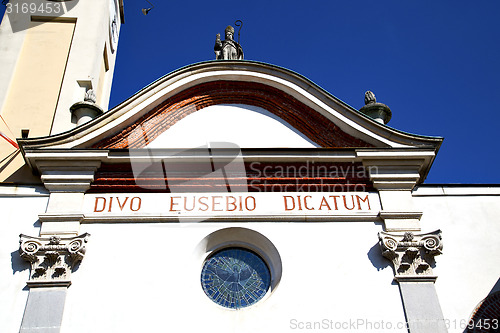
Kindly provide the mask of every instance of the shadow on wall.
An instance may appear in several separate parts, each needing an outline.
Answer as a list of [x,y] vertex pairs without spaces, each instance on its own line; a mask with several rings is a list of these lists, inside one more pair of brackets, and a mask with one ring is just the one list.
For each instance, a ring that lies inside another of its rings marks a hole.
[[368,258],[374,267],[379,271],[386,268],[386,267],[390,266],[390,261],[385,258],[382,255],[379,243],[376,243],[375,245],[371,247],[369,251],[367,253]]
[[18,250],[11,252],[11,265],[13,273],[13,275],[17,273],[17,272],[21,272],[27,269],[29,269],[30,266],[28,262],[22,259],[20,255]]
[[[21,272],[25,270],[30,268],[30,263],[21,258],[20,254],[19,249],[12,252],[11,253],[11,266],[13,273],[13,275],[17,273],[17,272]],[[41,228],[41,224],[40,220],[36,220],[33,224],[34,229],[35,228]]]

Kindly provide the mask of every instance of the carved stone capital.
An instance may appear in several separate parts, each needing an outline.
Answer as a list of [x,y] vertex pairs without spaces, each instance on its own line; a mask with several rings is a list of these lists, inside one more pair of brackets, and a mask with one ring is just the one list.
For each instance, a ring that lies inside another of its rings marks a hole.
[[53,236],[45,238],[28,236],[20,234],[20,256],[25,260],[31,262],[31,270],[30,281],[28,281],[28,286],[33,287],[68,286],[71,284],[71,272],[75,267],[83,258],[85,254],[87,241],[90,234],[86,233],[79,236],[70,238],[65,237]]
[[436,280],[431,267],[434,263],[434,257],[442,253],[442,244],[441,229],[433,232],[424,234],[415,234],[411,232],[406,232],[403,234],[395,234],[384,232],[379,232],[379,243],[383,256],[392,261],[395,273],[395,278],[399,281],[404,280],[408,281],[413,280]]

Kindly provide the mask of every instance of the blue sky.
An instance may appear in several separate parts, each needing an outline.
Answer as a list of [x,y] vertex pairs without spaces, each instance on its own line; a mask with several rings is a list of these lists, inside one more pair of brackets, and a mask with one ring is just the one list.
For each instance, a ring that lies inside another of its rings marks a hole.
[[356,109],[364,105],[364,92],[371,89],[376,95],[378,101],[389,105],[394,115],[388,126],[410,133],[445,137],[444,141],[426,183],[500,183],[497,135],[500,122],[499,98],[500,92],[500,0],[467,1],[459,0],[420,1],[316,0],[303,1],[285,0],[215,2],[211,1],[151,1],[155,6],[146,17],[141,12],[141,8],[150,6],[146,0],[125,0],[125,22],[121,31],[110,106],[117,105],[145,86],[164,75],[186,65],[214,58],[213,47],[216,33],[224,34],[225,27],[239,19],[243,21],[241,40],[246,59],[269,63],[290,69],[304,76]]

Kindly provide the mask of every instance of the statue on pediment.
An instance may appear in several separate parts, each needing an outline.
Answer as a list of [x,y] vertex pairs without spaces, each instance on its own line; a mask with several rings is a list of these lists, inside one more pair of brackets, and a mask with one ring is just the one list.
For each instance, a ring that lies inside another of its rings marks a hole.
[[243,60],[243,50],[240,44],[233,40],[234,33],[234,29],[232,26],[228,26],[225,30],[225,40],[221,42],[220,34],[216,34],[216,40],[214,48],[215,55],[217,60]]

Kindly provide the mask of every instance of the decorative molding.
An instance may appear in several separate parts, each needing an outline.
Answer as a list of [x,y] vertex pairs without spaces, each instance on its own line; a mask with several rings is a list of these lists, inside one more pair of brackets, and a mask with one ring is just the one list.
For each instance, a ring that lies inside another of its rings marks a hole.
[[80,223],[82,222],[84,218],[84,214],[80,213],[44,213],[38,215],[40,222],[44,223],[47,222],[76,222]]
[[375,187],[379,190],[412,190],[421,178],[420,171],[420,165],[413,165],[409,166],[405,165],[397,165],[397,162],[393,165],[383,165],[383,163],[387,163],[387,161],[378,161],[379,164],[373,163],[373,164],[369,161],[364,163],[370,173],[370,177]]
[[357,157],[361,158],[365,167],[370,172],[370,178],[373,183],[375,188],[379,190],[412,190],[418,184],[422,183],[425,179],[436,155],[436,151],[428,149],[409,150],[409,149],[374,150],[358,149],[356,152]]
[[383,219],[415,219],[420,220],[423,214],[423,212],[417,211],[419,212],[409,211],[405,212],[401,211],[381,211],[379,216]]
[[431,266],[434,264],[434,257],[441,254],[443,246],[442,244],[441,229],[430,233],[422,234],[417,235],[411,232],[406,232],[403,234],[393,234],[385,232],[379,232],[379,243],[383,256],[392,261],[395,273],[396,280],[401,281],[414,281],[429,280],[433,281],[437,278],[433,274]]
[[31,263],[31,272],[30,279],[27,283],[29,287],[47,287],[64,286],[68,287],[71,283],[71,272],[84,257],[86,250],[86,244],[90,235],[86,233],[79,236],[70,238],[65,238],[57,236],[53,236],[45,238],[37,237],[33,237],[21,234],[20,237],[20,247],[19,252],[21,257],[25,260]]
[[62,213],[47,213],[39,214],[39,220],[42,224],[40,231],[40,236],[44,237],[48,237],[54,235],[69,237],[73,237],[78,235],[80,231],[80,226],[85,216],[81,213]]
[[51,192],[84,192],[90,188],[90,184],[94,179],[94,174],[102,162],[93,160],[87,161],[76,161],[68,159],[63,161],[38,161],[37,167],[41,172],[41,179],[47,189]]

